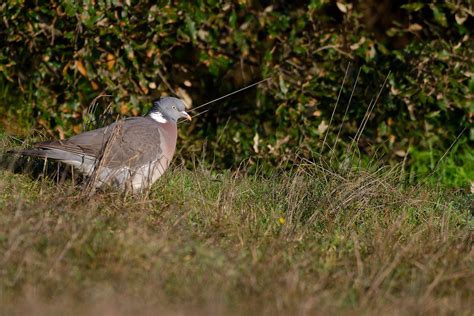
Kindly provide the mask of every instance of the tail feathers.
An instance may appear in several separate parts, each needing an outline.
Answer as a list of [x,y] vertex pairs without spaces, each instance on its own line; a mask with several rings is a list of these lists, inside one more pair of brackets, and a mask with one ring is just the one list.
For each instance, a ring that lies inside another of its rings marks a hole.
[[78,162],[80,163],[87,159],[84,155],[80,155],[63,150],[59,149],[51,148],[32,148],[28,149],[7,152],[10,154],[16,155],[36,157],[55,160],[66,162]]

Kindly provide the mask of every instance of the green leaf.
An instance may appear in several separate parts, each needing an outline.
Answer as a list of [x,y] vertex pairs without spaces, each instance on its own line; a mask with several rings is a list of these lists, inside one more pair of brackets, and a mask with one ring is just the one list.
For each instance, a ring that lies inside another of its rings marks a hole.
[[286,94],[288,91],[288,87],[284,80],[282,76],[281,75],[279,79],[279,83],[280,91],[284,94]]
[[232,12],[230,16],[229,21],[230,26],[234,29],[236,28],[237,14],[236,16],[235,10],[232,10]]
[[418,2],[414,2],[414,3],[405,4],[401,6],[401,8],[407,10],[407,11],[411,11],[416,12],[422,9],[425,5],[425,3]]
[[468,84],[469,89],[471,93],[474,93],[474,75],[471,75],[471,77]]
[[446,27],[448,26],[447,19],[444,13],[434,4],[430,6],[430,7],[433,13],[435,21],[439,24],[444,27]]
[[68,17],[72,17],[75,16],[76,13],[80,13],[79,12],[78,8],[74,1],[67,0],[62,4],[64,4],[64,8],[66,13]]
[[186,16],[186,27],[189,35],[190,35],[193,42],[193,43],[196,42],[197,35],[195,23],[189,16]]

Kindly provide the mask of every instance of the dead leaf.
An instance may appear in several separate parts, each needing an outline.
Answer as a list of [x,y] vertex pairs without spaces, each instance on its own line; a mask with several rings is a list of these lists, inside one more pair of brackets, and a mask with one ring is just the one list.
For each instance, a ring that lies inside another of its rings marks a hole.
[[76,60],[75,65],[77,70],[85,77],[87,77],[87,70],[84,65],[82,61],[80,60]]
[[325,121],[324,119],[319,125],[318,128],[319,133],[322,134],[326,131],[329,126]]
[[358,42],[351,45],[350,44],[350,49],[353,50],[355,50],[359,48],[366,40],[366,39],[363,35],[363,38],[362,36]]
[[468,16],[467,15],[465,12],[460,12],[462,13],[457,13],[455,16],[456,23],[460,25],[461,25],[466,21]]
[[317,99],[313,98],[310,98],[307,103],[308,106],[316,106],[317,102]]
[[74,125],[72,129],[75,134],[79,134],[82,130],[81,124],[77,124],[79,125]]
[[124,115],[125,114],[128,112],[128,107],[126,103],[121,103],[120,108],[119,110],[120,114]]
[[183,89],[179,87],[176,90],[176,94],[183,100],[185,104],[188,109],[192,107],[192,100],[189,94]]
[[336,4],[339,10],[344,13],[347,13],[347,7],[344,3],[338,2]]
[[414,23],[415,24],[411,24],[408,29],[410,31],[414,32],[422,30],[423,28],[420,24]]
[[285,144],[290,140],[290,136],[288,134],[285,138],[281,139],[277,139],[275,146],[273,146],[269,144],[267,146],[268,149],[270,154],[278,156],[280,147]]
[[406,151],[402,150],[397,150],[393,153],[396,153],[394,154],[400,157],[405,157],[406,153],[407,155]]
[[67,62],[62,71],[63,76],[66,76],[67,72],[67,70],[68,70],[70,66],[70,62]]
[[109,53],[106,58],[107,58],[107,66],[108,70],[112,70],[114,66],[116,58],[115,57],[113,54]]
[[95,91],[99,89],[99,85],[94,81],[91,81],[91,85],[93,90],[95,90]]
[[59,133],[59,138],[62,140],[66,139],[65,138],[65,134],[63,130],[60,126],[58,126],[54,129]]
[[393,86],[390,87],[390,91],[393,95],[397,95],[400,94],[400,90],[397,89]]
[[256,133],[253,139],[253,148],[256,153],[259,153],[259,139],[260,141],[259,135],[260,134]]
[[47,122],[42,118],[40,118],[36,121],[42,126],[47,126]]
[[370,44],[369,48],[370,49],[366,50],[365,55],[368,57],[366,58],[373,59],[375,57],[376,53],[376,52],[375,48],[373,44]]
[[202,29],[199,29],[197,32],[197,34],[198,38],[202,40],[203,41],[207,41],[208,35],[209,37],[209,32]]

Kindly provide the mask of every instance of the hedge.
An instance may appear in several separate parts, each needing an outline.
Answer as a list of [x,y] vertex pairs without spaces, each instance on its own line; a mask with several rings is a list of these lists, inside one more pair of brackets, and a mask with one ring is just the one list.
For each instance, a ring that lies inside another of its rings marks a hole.
[[[381,148],[390,162],[402,161],[408,153],[409,163],[414,159],[412,153],[436,149],[444,151],[461,131],[466,130],[459,140],[465,150],[470,150],[474,136],[472,125],[474,106],[473,29],[473,5],[468,1],[423,2],[403,1],[369,1],[353,3],[348,1],[216,1],[91,1],[8,1],[1,4],[0,55],[0,87],[3,92],[0,114],[8,123],[47,131],[51,137],[67,137],[84,129],[84,119],[90,119],[90,105],[95,100],[100,111],[112,105],[110,112],[126,116],[144,113],[149,109],[151,100],[162,95],[176,94],[195,106],[265,78],[272,78],[268,82],[207,106],[210,110],[181,128],[181,157],[188,157],[204,150],[213,153],[206,158],[223,167],[235,166],[244,159],[271,165],[278,164],[297,153],[304,157],[313,157],[318,153],[329,154],[337,138],[334,155],[342,155],[361,124],[370,102],[381,92],[357,144],[362,153],[372,154]],[[341,85],[340,99],[331,121]],[[381,87],[388,74],[387,85]]]

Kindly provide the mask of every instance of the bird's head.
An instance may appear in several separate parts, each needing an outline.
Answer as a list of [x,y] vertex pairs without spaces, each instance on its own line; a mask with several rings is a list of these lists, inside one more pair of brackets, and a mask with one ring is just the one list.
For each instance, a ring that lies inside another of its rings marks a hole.
[[161,123],[165,123],[168,121],[176,122],[180,118],[185,118],[191,120],[190,115],[185,111],[186,109],[184,102],[181,99],[173,97],[163,97],[153,102],[153,107],[147,115],[156,121]]

